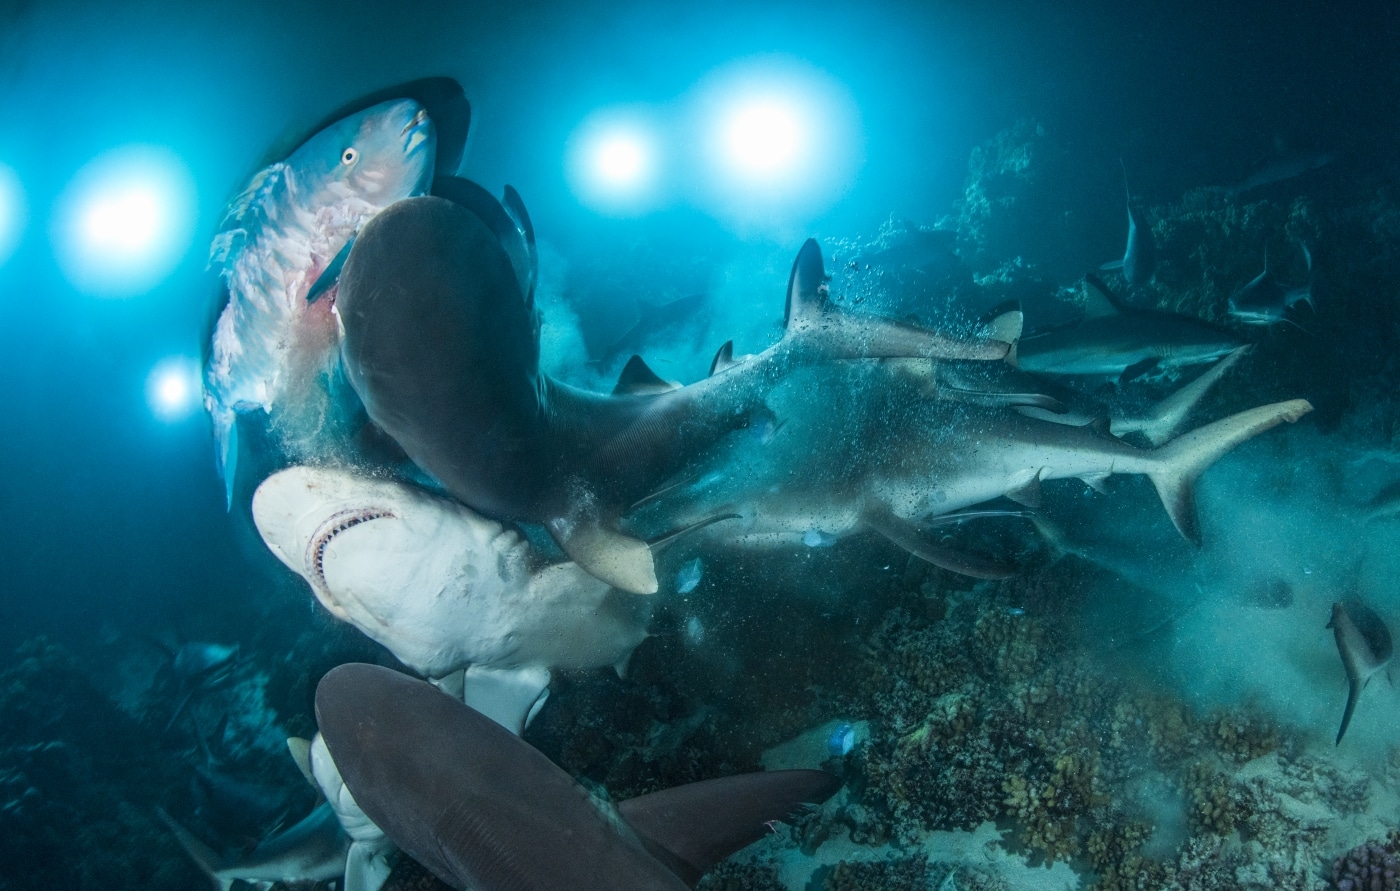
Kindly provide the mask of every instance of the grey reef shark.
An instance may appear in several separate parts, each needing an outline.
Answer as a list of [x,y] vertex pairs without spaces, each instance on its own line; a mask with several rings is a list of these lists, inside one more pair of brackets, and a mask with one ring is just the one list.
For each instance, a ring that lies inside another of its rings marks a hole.
[[1348,685],[1348,697],[1335,743],[1339,745],[1349,726],[1359,697],[1374,675],[1388,667],[1393,655],[1393,642],[1389,631],[1382,619],[1372,609],[1355,599],[1334,603],[1327,627],[1333,630],[1336,645],[1346,674]]
[[1156,247],[1150,226],[1142,225],[1132,207],[1131,193],[1128,187],[1126,168],[1119,159],[1123,170],[1123,174],[1128,222],[1127,242],[1123,259],[1103,264],[1100,268],[1104,270],[1120,270],[1129,285],[1143,284],[1151,280],[1155,268],[1156,258]]
[[790,818],[834,795],[842,783],[823,771],[792,770],[747,774],[689,784],[612,804],[593,797],[541,753],[494,722],[428,684],[379,666],[348,664],[332,669],[318,684],[314,709],[325,749],[354,801],[394,844],[452,888],[467,891],[680,891],[693,887],[711,866],[770,832],[772,822]]
[[647,637],[652,598],[617,591],[569,561],[542,566],[520,533],[455,501],[397,480],[377,479],[332,467],[292,467],[274,474],[259,486],[252,503],[254,521],[271,552],[308,583],[315,597],[334,617],[349,623],[390,651],[398,660],[518,734],[543,703],[553,669],[572,670],[612,666],[622,674],[634,648]]
[[1228,305],[1229,315],[1248,325],[1268,326],[1286,320],[1286,312],[1298,303],[1305,302],[1315,311],[1316,306],[1313,300],[1314,272],[1312,256],[1306,245],[1300,245],[1304,256],[1307,273],[1306,281],[1300,286],[1289,288],[1280,283],[1269,266],[1267,248],[1265,253],[1264,270],[1229,297]]
[[215,851],[161,810],[157,813],[187,853],[222,891],[229,891],[237,881],[268,888],[275,883],[323,882],[339,879],[344,875],[351,839],[343,829],[336,813],[328,804],[321,804],[304,818],[286,829],[263,840],[250,851],[235,855],[223,855]]
[[[339,370],[338,334],[332,313],[336,280],[354,237],[366,221],[397,200],[427,193],[435,176],[455,173],[461,161],[470,122],[470,107],[459,84],[450,78],[429,78],[383,90],[340,109],[302,138],[281,141],[271,152],[272,161],[258,170],[230,202],[211,248],[211,264],[221,274],[225,292],[204,356],[205,405],[213,421],[220,468],[232,506],[240,452],[239,417],[260,413],[280,459],[303,460],[342,452],[364,416]],[[266,461],[266,450],[244,447],[249,456]]]
[[534,300],[537,259],[532,226],[518,195],[508,186],[503,204],[468,180],[439,177],[432,196],[401,200],[372,219],[359,234],[342,270],[336,303],[345,371],[371,419],[452,496],[486,515],[543,525],[571,560],[619,590],[651,594],[659,588],[648,544],[618,527],[624,510],[702,456],[726,434],[751,422],[774,383],[805,363],[906,356],[993,360],[1004,358],[1010,344],[985,338],[956,339],[906,323],[840,311],[830,300],[819,246],[808,240],[796,258],[788,285],[784,335],[777,344],[744,362],[716,362],[708,378],[681,388],[666,383],[634,356],[611,394],[584,391],[540,373],[539,317]]
[[1156,366],[1168,369],[1216,360],[1243,346],[1243,341],[1231,331],[1195,317],[1130,307],[1119,301],[1102,281],[1089,274],[1082,282],[1084,313],[1079,324],[1023,338],[1016,348],[1015,363],[1022,369],[1032,373],[1131,378]]
[[[1259,406],[1197,428],[1153,448],[1139,448],[1113,436],[1107,418],[1079,427],[1026,416],[1012,406],[970,403],[964,391],[952,399],[930,398],[922,382],[897,365],[873,363],[865,367],[832,366],[805,370],[775,393],[773,411],[787,423],[771,443],[742,442],[692,483],[679,484],[653,509],[666,519],[702,517],[721,511],[738,513],[740,520],[717,525],[708,534],[738,545],[756,547],[808,544],[872,530],[919,557],[950,570],[988,579],[1011,576],[1012,568],[981,557],[949,550],[939,539],[937,527],[969,517],[960,511],[1004,496],[1032,508],[1038,505],[1043,481],[1075,477],[1096,488],[1112,473],[1148,475],[1177,530],[1195,545],[1201,541],[1193,488],[1199,475],[1237,445],[1281,423],[1295,421],[1312,409],[1304,399]],[[843,417],[841,432],[831,433],[826,418]],[[970,513],[971,518],[988,517],[986,509]]]

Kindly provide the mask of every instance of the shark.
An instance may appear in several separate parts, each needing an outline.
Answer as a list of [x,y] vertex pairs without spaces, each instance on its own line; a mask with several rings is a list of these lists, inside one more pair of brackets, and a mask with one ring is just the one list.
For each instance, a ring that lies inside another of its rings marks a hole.
[[1123,174],[1128,222],[1127,242],[1123,258],[1103,265],[1102,270],[1120,270],[1129,285],[1138,285],[1150,281],[1155,270],[1156,254],[1155,242],[1150,227],[1142,224],[1133,210],[1125,165],[1120,164],[1123,168]]
[[[1196,479],[1229,450],[1281,423],[1296,421],[1312,409],[1304,399],[1256,407],[1191,430],[1153,448],[1138,448],[1112,435],[1105,419],[1079,427],[1028,417],[1013,408],[927,398],[916,382],[900,381],[901,373],[874,363],[866,367],[810,369],[775,393],[773,411],[788,423],[768,446],[743,442],[694,484],[682,485],[645,509],[669,520],[724,509],[741,517],[710,531],[731,543],[751,547],[791,546],[873,530],[918,557],[948,569],[982,578],[1004,578],[1014,571],[996,562],[951,551],[937,538],[935,526],[962,519],[962,510],[1004,497],[1033,508],[1038,505],[1043,481],[1076,477],[1097,488],[1111,474],[1146,474],[1180,535],[1194,544],[1202,543],[1193,490]],[[828,418],[842,417],[842,430],[832,430]]]
[[315,701],[316,719],[326,751],[358,806],[396,845],[449,886],[462,891],[554,891],[561,889],[610,889],[614,891],[683,891],[694,886],[711,866],[770,832],[773,821],[788,819],[833,795],[842,784],[834,775],[814,770],[787,770],[738,775],[671,788],[613,804],[591,797],[576,781],[531,746],[481,714],[426,683],[378,666],[350,663],[331,670],[318,683]]
[[263,840],[249,852],[233,856],[221,856],[162,810],[157,813],[184,850],[222,891],[229,891],[236,882],[247,882],[266,888],[274,884],[338,880],[343,875],[351,841],[342,828],[335,812],[328,804],[321,804],[292,826]]
[[1022,370],[1042,374],[1118,377],[1154,367],[1173,368],[1217,360],[1242,346],[1244,342],[1230,330],[1194,317],[1130,307],[1122,303],[1097,277],[1088,274],[1082,282],[1084,316],[1077,325],[1023,338],[1017,348],[1016,362]]
[[1307,270],[1307,278],[1305,284],[1288,289],[1278,281],[1269,267],[1267,249],[1263,271],[1230,296],[1228,303],[1229,315],[1248,325],[1268,326],[1285,320],[1285,313],[1298,303],[1305,302],[1315,310],[1312,292],[1314,281],[1312,254],[1305,245],[1301,245]]
[[528,541],[512,527],[483,516],[453,500],[399,480],[369,477],[341,468],[293,466],[273,474],[258,487],[252,501],[253,519],[265,543],[278,559],[307,582],[315,598],[337,619],[347,622],[390,651],[401,663],[450,690],[473,706],[518,734],[544,703],[552,671],[613,666],[622,674],[634,648],[648,636],[651,599],[615,590],[569,561],[541,566]]
[[237,420],[252,411],[264,414],[277,435],[279,448],[296,461],[320,454],[348,439],[344,428],[360,422],[356,404],[338,369],[337,331],[332,314],[334,284],[355,235],[368,219],[399,199],[426,193],[436,172],[459,164],[471,113],[460,86],[449,78],[432,78],[381,91],[341,110],[286,154],[256,172],[229,203],[211,247],[210,262],[223,279],[225,299],[210,334],[204,365],[204,403],[213,423],[219,468],[232,506],[239,451]]
[[370,221],[357,238],[341,273],[337,302],[344,367],[371,420],[452,496],[486,515],[544,526],[569,559],[617,589],[653,594],[659,586],[649,546],[618,526],[623,510],[706,453],[724,435],[751,422],[767,390],[793,368],[840,359],[917,356],[991,360],[1005,357],[1010,344],[979,337],[958,339],[902,322],[843,312],[830,299],[819,245],[811,239],[799,251],[789,278],[783,338],[747,361],[722,361],[723,348],[706,379],[678,388],[665,383],[639,357],[629,361],[611,395],[583,390],[546,376],[539,368],[539,316],[533,300],[538,262],[530,219],[514,190],[508,188],[502,202],[466,179],[435,182],[434,195],[401,200]]
[[1381,618],[1369,607],[1357,600],[1334,602],[1327,628],[1333,630],[1335,642],[1346,674],[1348,685],[1348,696],[1340,726],[1336,738],[1336,745],[1339,745],[1351,721],[1359,697],[1374,675],[1387,667],[1393,657],[1393,642],[1389,631]]

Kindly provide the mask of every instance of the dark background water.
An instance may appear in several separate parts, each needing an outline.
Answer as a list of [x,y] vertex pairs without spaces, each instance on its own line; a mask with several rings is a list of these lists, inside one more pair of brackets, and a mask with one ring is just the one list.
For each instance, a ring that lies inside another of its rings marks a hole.
[[[18,251],[0,273],[0,647],[41,632],[81,644],[97,633],[151,630],[196,635],[246,620],[272,589],[268,557],[224,509],[204,416],[169,425],[152,417],[144,396],[146,373],[166,354],[198,355],[217,296],[203,246],[227,197],[259,163],[270,144],[359,95],[412,77],[448,73],[463,82],[476,112],[465,173],[495,189],[509,180],[527,197],[541,236],[567,259],[605,257],[618,246],[645,243],[699,257],[724,255],[740,238],[699,211],[677,208],[633,219],[606,219],[578,204],[565,181],[564,148],[574,127],[600,104],[672,101],[717,67],[752,55],[778,53],[804,60],[847,86],[862,116],[864,163],[845,197],[821,215],[799,221],[804,235],[870,231],[891,213],[931,222],[961,193],[970,149],[1020,117],[1034,116],[1102,159],[1101,190],[1081,211],[1103,219],[1106,257],[1121,249],[1122,205],[1100,199],[1116,190],[1120,154],[1133,170],[1134,192],[1150,200],[1171,200],[1191,186],[1235,182],[1281,151],[1337,150],[1347,165],[1367,165],[1400,115],[1400,17],[1391,4],[1106,2],[672,4],[668,3],[105,3],[0,1],[0,161],[17,170],[28,194],[31,224]],[[198,184],[199,220],[195,242],[176,273],[149,293],[116,301],[80,295],[64,282],[52,257],[46,213],[76,169],[102,151],[131,141],[169,146],[189,164]],[[748,234],[783,259],[797,247],[795,239]]]

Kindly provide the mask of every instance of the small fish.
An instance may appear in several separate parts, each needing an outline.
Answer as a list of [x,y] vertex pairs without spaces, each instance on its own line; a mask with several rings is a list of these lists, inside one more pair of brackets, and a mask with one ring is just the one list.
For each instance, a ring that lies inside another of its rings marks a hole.
[[1314,281],[1312,256],[1306,245],[1302,245],[1307,271],[1307,280],[1303,285],[1286,289],[1273,274],[1269,266],[1267,249],[1265,255],[1264,270],[1233,294],[1228,301],[1229,313],[1232,317],[1248,325],[1268,326],[1285,320],[1285,313],[1296,304],[1304,301],[1315,310],[1312,291]]
[[809,548],[823,548],[833,546],[838,539],[835,535],[814,528],[806,531],[803,536],[802,543]]
[[1333,630],[1335,641],[1348,679],[1348,697],[1336,741],[1339,745],[1349,725],[1359,696],[1374,675],[1386,667],[1393,656],[1393,642],[1388,628],[1375,612],[1357,600],[1333,603],[1331,618],[1326,627]]
[[1010,606],[1003,609],[1003,613],[1007,616],[1012,617],[1021,617],[1026,615],[1026,610],[1021,607]]
[[677,574],[676,581],[676,591],[683,595],[693,592],[701,581],[703,573],[703,564],[701,559],[697,557],[683,565]]

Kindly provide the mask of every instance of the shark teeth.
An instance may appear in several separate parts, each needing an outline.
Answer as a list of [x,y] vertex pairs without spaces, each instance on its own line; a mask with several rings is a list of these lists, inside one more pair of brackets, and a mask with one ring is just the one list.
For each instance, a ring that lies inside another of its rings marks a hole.
[[306,566],[313,579],[325,588],[329,588],[324,573],[324,559],[326,550],[332,540],[342,532],[371,520],[396,517],[390,510],[375,508],[362,508],[337,512],[327,519],[312,537],[308,545],[306,555]]

